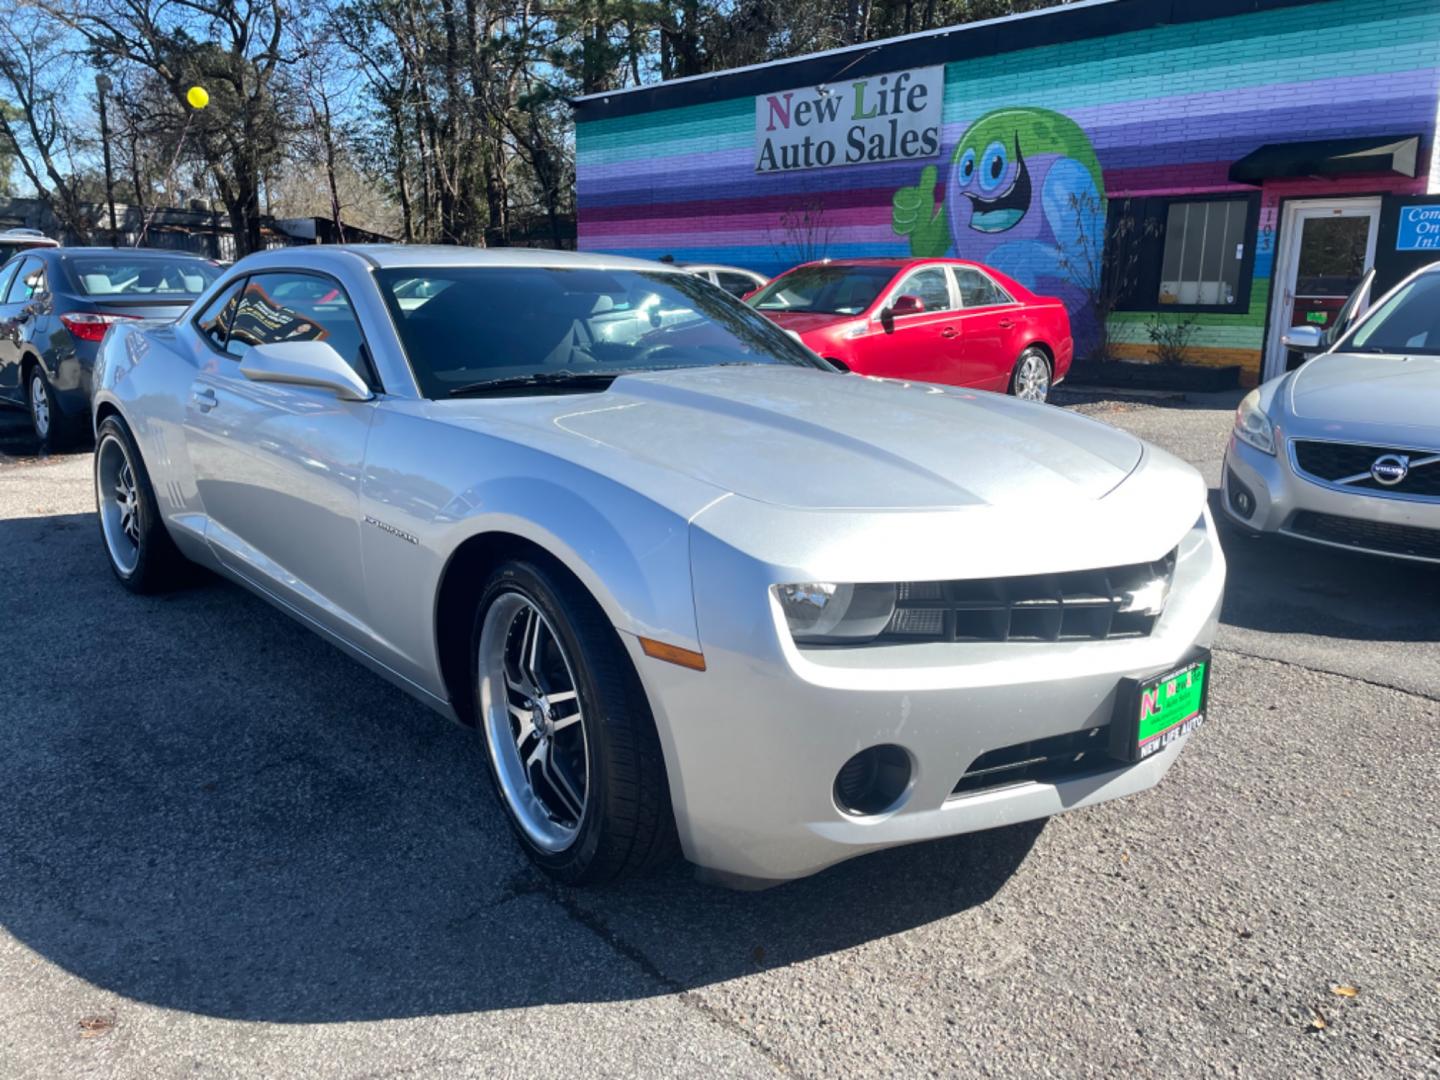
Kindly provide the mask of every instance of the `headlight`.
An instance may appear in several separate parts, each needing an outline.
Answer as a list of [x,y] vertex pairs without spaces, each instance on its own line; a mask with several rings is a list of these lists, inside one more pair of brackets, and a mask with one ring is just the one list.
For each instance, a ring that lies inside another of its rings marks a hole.
[[1265,453],[1274,455],[1275,447],[1272,423],[1259,404],[1260,393],[1257,389],[1252,391],[1242,400],[1237,409],[1234,426],[1234,432],[1237,438]]
[[873,638],[882,632],[894,614],[896,603],[896,588],[894,584],[844,584],[812,582],[774,586],[792,636],[798,643],[849,642]]

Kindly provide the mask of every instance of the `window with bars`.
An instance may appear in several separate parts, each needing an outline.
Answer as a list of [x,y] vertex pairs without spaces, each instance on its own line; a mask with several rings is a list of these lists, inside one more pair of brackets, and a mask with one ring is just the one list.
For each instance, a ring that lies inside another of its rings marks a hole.
[[1163,305],[1171,304],[1233,307],[1237,304],[1245,249],[1245,229],[1248,213],[1247,199],[1232,199],[1195,202],[1173,202],[1169,205],[1164,235],[1162,265],[1157,300]]
[[1114,285],[1116,311],[1184,311],[1244,313],[1248,311],[1258,236],[1259,195],[1167,198],[1111,198],[1105,257],[1105,280]]

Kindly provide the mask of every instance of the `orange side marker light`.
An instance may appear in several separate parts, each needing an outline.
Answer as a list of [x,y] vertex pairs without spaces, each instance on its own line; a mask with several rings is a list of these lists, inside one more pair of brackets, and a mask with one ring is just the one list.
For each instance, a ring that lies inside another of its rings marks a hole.
[[642,649],[647,656],[675,664],[695,671],[706,671],[706,664],[703,653],[672,645],[644,637],[639,638]]

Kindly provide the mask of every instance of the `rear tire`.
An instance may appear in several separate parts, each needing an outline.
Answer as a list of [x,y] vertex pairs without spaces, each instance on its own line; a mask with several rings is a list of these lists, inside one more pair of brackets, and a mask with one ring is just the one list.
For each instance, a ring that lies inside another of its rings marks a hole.
[[38,363],[33,363],[26,373],[26,400],[35,439],[42,450],[59,450],[67,448],[79,441],[81,425],[73,418],[66,416],[60,408],[55,394],[49,383],[42,366]]
[[109,416],[98,426],[94,464],[97,511],[102,539],[113,574],[125,588],[137,594],[149,594],[167,590],[182,582],[190,565],[176,547],[161,518],[151,482],[138,449],[125,423],[117,416]]
[[1022,352],[1016,363],[1009,385],[1009,393],[1017,398],[1042,403],[1048,401],[1053,379],[1053,372],[1049,358],[1044,351],[1037,346],[1030,346]]
[[479,729],[496,792],[514,832],[531,859],[554,879],[570,886],[636,876],[670,861],[678,847],[663,757],[648,701],[615,630],[593,599],[565,573],[542,561],[517,560],[504,563],[490,576],[477,606],[471,644],[471,683]]

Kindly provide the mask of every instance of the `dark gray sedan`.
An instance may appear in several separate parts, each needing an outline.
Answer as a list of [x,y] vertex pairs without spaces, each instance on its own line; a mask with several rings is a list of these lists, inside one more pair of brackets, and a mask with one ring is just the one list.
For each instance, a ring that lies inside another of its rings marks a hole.
[[0,270],[0,402],[27,408],[40,446],[58,448],[89,436],[90,375],[100,341],[113,323],[138,319],[176,319],[217,276],[221,268],[207,259],[182,253],[140,249],[80,248],[37,248],[16,253]]

